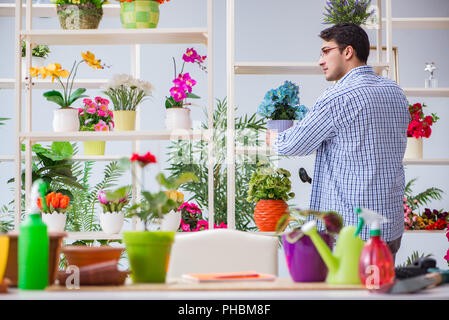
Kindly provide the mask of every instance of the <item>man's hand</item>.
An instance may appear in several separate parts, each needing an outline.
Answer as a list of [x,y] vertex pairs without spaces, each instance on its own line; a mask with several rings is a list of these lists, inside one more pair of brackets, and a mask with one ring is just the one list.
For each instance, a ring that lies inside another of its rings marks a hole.
[[270,130],[267,130],[266,133],[266,143],[268,147],[271,147],[274,143],[276,140],[278,133],[278,132]]

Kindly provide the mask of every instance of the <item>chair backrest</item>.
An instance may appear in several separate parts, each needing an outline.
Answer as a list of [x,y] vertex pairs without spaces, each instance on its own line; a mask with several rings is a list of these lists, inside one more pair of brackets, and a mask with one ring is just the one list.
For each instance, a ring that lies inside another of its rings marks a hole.
[[177,233],[171,251],[168,273],[166,278],[178,278],[185,273],[201,273],[224,272],[254,271],[276,275],[278,274],[278,238],[270,236],[253,234],[241,231],[225,229],[216,229],[197,232],[187,233]]

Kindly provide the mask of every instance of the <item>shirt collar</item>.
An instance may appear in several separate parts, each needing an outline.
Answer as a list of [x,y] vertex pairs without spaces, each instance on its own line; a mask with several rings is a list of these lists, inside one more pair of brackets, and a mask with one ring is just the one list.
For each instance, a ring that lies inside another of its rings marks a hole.
[[337,81],[335,85],[340,85],[347,81],[347,80],[352,78],[356,76],[361,74],[365,74],[369,73],[374,74],[374,72],[371,66],[365,65],[364,66],[360,66],[352,69],[344,75],[341,79]]

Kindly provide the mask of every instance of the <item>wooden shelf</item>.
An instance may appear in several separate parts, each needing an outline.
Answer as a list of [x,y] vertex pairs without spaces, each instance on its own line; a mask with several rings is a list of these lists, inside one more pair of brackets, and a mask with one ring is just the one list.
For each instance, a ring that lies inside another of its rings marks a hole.
[[[323,75],[322,68],[315,62],[237,62],[234,66],[234,70],[236,74],[251,74],[255,75],[266,74],[293,74],[316,75]],[[376,73],[378,73],[388,68],[388,65],[384,64],[373,64],[371,65]]]
[[[56,4],[33,4],[32,13],[34,17],[42,17],[46,18],[51,17],[57,17],[56,8]],[[15,11],[16,3],[0,3],[0,17],[15,17]],[[103,5],[103,17],[119,17],[120,13],[120,4],[110,4],[108,5]],[[26,12],[26,5],[22,5],[22,15],[24,16]]]
[[102,232],[67,232],[68,236],[63,239],[66,240],[120,240],[122,239],[122,235],[121,233],[117,234],[109,234]]
[[51,132],[39,132],[23,133],[19,134],[19,137],[22,141],[28,139],[33,142],[40,141],[123,141],[146,140],[207,140],[207,132],[199,130],[183,130],[179,130],[167,131],[166,130],[158,131],[123,131],[101,132],[73,132],[69,133]]
[[235,150],[236,154],[241,155],[276,155],[276,152],[270,148],[268,147],[236,147]]
[[449,88],[403,88],[404,91],[407,96],[416,97],[449,97]]
[[404,165],[431,165],[442,166],[449,165],[449,159],[404,159],[403,162]]
[[[74,81],[73,88],[99,89],[104,85],[108,83],[108,79],[79,79]],[[42,80],[44,79],[33,79],[33,89],[60,89],[60,84],[56,81],[52,82],[48,79]],[[0,89],[15,89],[15,78],[4,78],[0,80]],[[22,88],[25,89],[26,82],[24,80],[22,83]]]
[[33,43],[39,43],[49,45],[122,45],[145,44],[191,44],[195,43],[207,45],[207,28],[155,28],[153,29],[105,29],[83,30],[40,30],[22,31],[21,34],[24,40],[27,40]]
[[[418,17],[416,18],[392,18],[392,28],[395,29],[449,29],[449,17]],[[382,20],[384,30],[386,27],[386,20],[384,17]]]

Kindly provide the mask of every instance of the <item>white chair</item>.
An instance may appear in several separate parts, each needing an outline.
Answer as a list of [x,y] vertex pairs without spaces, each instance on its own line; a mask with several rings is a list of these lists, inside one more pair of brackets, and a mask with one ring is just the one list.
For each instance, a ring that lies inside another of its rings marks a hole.
[[224,229],[216,229],[197,232],[176,234],[174,243],[172,245],[167,278],[178,278],[185,273],[201,273],[224,272],[253,271],[271,274],[278,276],[278,238],[270,236],[251,234],[247,232]]

